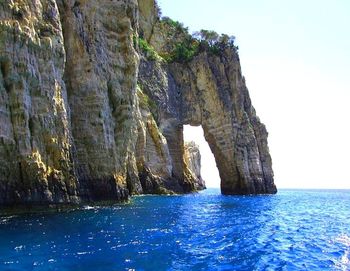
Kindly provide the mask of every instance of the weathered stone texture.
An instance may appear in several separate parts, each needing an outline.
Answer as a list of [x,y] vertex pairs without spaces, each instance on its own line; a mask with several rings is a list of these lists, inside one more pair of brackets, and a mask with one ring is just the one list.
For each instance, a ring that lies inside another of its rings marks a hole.
[[133,46],[133,35],[137,30],[137,1],[75,1],[59,1],[65,48],[67,53],[64,78],[67,86],[68,100],[71,112],[71,123],[74,146],[73,158],[75,162],[77,176],[82,187],[81,192],[82,196],[91,200],[102,199],[119,199],[124,198],[128,195],[127,187],[128,175],[127,171],[129,162],[136,161],[132,159],[136,138],[136,83],[135,74],[137,74],[138,58]]
[[189,142],[185,142],[184,157],[185,166],[186,166],[190,174],[192,174],[193,178],[195,178],[195,189],[198,190],[202,190],[206,188],[205,182],[202,178],[201,173],[201,155],[199,150],[199,146],[194,142],[193,141]]
[[142,36],[161,55],[166,56],[187,36],[180,28],[159,21],[158,9],[154,0],[79,0],[8,0],[0,3],[0,205],[26,203],[78,203],[86,201],[127,199],[130,194],[188,192],[198,189],[198,163],[192,169],[184,148],[183,133],[183,124],[202,125],[208,142],[215,156],[221,177],[222,193],[227,194],[272,193],[277,192],[274,184],[265,126],[258,119],[252,106],[241,72],[237,53],[229,49],[215,56],[204,49],[188,63],[168,63],[160,57],[153,61],[148,60],[138,48],[138,37]]
[[173,177],[173,165],[169,150],[168,143],[166,139],[160,131],[158,126],[154,118],[154,114],[151,113],[152,100],[138,88],[137,96],[139,101],[140,115],[138,123],[138,136],[136,148],[136,157],[139,175],[143,193],[154,193],[167,194],[175,192],[181,193],[183,190],[178,181],[178,179]]
[[63,81],[65,54],[61,25],[57,6],[54,1],[1,1],[0,6],[0,64],[1,68],[0,79],[0,204],[24,202],[77,202],[77,182],[70,154],[70,126],[68,114],[66,86]]
[[251,104],[248,92],[241,74],[239,59],[237,53],[229,49],[227,49],[218,56],[204,51],[194,58],[188,65],[178,64],[170,65],[170,71],[182,92],[182,124],[202,125],[205,137],[214,154],[221,178],[221,191],[225,194],[249,194],[272,193],[277,191],[273,183],[273,175],[270,156],[267,144],[267,132],[256,116],[255,111]]

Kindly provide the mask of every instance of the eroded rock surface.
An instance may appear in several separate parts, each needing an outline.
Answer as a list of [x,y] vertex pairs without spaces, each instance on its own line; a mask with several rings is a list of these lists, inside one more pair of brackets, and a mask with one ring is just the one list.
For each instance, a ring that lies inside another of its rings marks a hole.
[[0,204],[11,203],[50,202],[75,202],[79,201],[77,189],[79,185],[71,156],[71,130],[66,86],[63,80],[66,56],[59,12],[55,1],[0,1],[0,64],[1,68],[0,77]]
[[[124,200],[131,194],[152,193],[180,193],[193,191],[204,185],[198,184],[198,165],[191,168],[184,146],[183,137],[183,124],[203,125],[206,138],[215,156],[221,177],[222,193],[227,194],[276,193],[267,142],[267,131],[255,114],[240,68],[237,52],[227,49],[216,55],[203,48],[188,62],[169,61],[170,53],[188,36],[178,26],[160,21],[157,7],[154,0],[85,1],[63,0],[8,0],[0,3],[0,205],[15,204],[79,203],[83,201],[112,200]],[[146,53],[140,49],[139,37],[143,38],[153,51]]]
[[201,174],[201,155],[199,150],[199,146],[194,142],[193,141],[189,142],[185,142],[184,156],[185,166],[188,170],[188,174],[192,174],[195,179],[195,189],[198,190],[202,190],[206,188],[205,182],[202,177]]
[[127,170],[137,167],[128,163],[135,163],[134,152],[137,134],[136,117],[136,77],[138,65],[138,57],[133,44],[133,35],[137,30],[137,1],[76,1],[70,0],[68,1],[58,1],[60,16],[62,25],[66,58],[64,78],[67,89],[71,123],[71,131],[73,139],[72,152],[77,177],[81,185],[80,193],[82,197],[91,200],[98,200],[121,199],[126,198],[128,193],[128,180],[133,183],[134,190],[140,193],[140,187],[132,171],[129,175]]

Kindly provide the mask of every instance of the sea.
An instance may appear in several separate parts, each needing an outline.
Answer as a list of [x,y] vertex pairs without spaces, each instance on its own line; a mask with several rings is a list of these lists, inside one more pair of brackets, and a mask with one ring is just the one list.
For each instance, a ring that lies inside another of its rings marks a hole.
[[218,189],[209,189],[197,194],[169,196],[135,196],[127,203],[110,206],[86,206],[73,210],[57,212],[0,216],[0,271],[44,270],[71,271],[166,270],[336,270],[350,270],[350,190],[281,190],[275,195],[249,196],[223,196]]

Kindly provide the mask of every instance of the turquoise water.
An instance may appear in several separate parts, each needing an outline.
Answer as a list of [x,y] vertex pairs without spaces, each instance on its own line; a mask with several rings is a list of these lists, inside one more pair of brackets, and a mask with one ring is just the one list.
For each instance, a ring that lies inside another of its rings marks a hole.
[[0,270],[82,270],[86,271],[109,270],[350,270],[350,191],[323,191],[281,190],[277,195],[267,196],[220,196],[218,190],[209,190],[195,195],[177,196],[142,196],[133,198],[130,204],[96,208],[86,207],[79,210],[50,214],[37,214],[6,217],[0,217]]

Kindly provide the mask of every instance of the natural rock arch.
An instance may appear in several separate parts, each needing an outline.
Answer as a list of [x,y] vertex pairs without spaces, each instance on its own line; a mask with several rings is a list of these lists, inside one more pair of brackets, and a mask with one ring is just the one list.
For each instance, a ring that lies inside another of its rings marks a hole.
[[[239,57],[235,46],[225,46],[212,50],[207,46],[200,46],[199,52],[192,58],[183,59],[170,63],[158,60],[147,61],[147,57],[141,59],[139,70],[139,83],[143,86],[145,91],[158,105],[159,115],[158,121],[160,130],[167,139],[169,149],[175,165],[174,169],[179,176],[180,171],[181,152],[179,146],[183,146],[182,126],[186,124],[195,125],[202,125],[206,139],[215,157],[221,179],[221,190],[223,194],[244,194],[273,193],[277,191],[274,183],[271,159],[267,143],[267,131],[257,116],[252,106],[246,84],[241,72]],[[154,49],[160,56],[169,56],[178,45],[189,39],[189,35],[185,27],[181,29],[181,24],[177,23],[177,27],[173,27],[174,23],[167,24],[156,16],[150,17],[144,1],[139,0],[140,30],[143,37]],[[153,15],[158,15],[157,5],[154,4]]]
[[188,63],[174,63],[167,65],[145,60],[141,62],[139,74],[139,83],[144,87],[145,91],[157,104],[159,108],[159,128],[167,140],[170,154],[172,158],[174,175],[179,179],[183,179],[183,135],[183,125],[188,124],[194,126],[202,125],[205,137],[215,157],[221,180],[221,190],[223,194],[252,194],[275,193],[276,189],[273,180],[273,174],[267,142],[267,133],[265,127],[259,120],[251,103],[248,91],[241,73],[238,55],[231,50],[227,50],[220,56],[212,55],[206,52],[201,53]]

